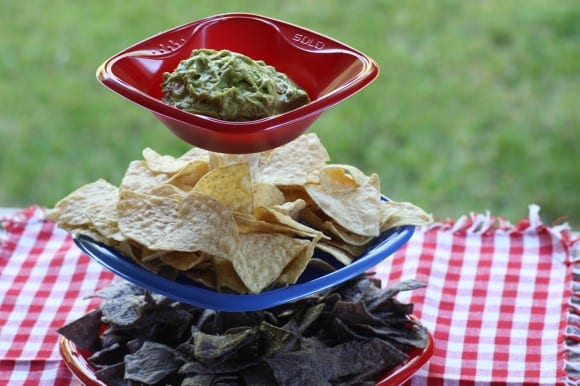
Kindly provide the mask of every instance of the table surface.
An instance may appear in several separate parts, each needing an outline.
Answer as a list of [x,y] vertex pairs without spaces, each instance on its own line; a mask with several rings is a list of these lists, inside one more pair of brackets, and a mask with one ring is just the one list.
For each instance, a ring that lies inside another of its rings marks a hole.
[[[525,384],[542,385],[563,384],[562,379],[580,368],[580,362],[563,361],[571,337],[580,339],[580,303],[574,288],[580,288],[580,243],[568,227],[542,225],[536,208],[529,217],[514,225],[508,225],[487,214],[474,214],[451,221],[438,223],[432,228],[417,230],[406,246],[375,267],[377,277],[387,284],[411,278],[427,283],[425,290],[399,294],[398,299],[415,304],[415,314],[433,334],[435,351],[429,363],[417,372],[412,385],[444,384],[457,380],[486,385],[499,379],[499,384]],[[78,385],[63,364],[55,348],[58,337],[55,331],[66,322],[81,316],[95,305],[82,296],[111,281],[114,275],[81,253],[73,244],[68,234],[46,221],[41,209],[25,209],[23,216],[11,217],[10,222],[18,224],[0,231],[8,242],[0,245],[0,385]],[[13,213],[19,208],[0,208],[0,218]],[[578,321],[578,337],[574,332],[574,320]]]

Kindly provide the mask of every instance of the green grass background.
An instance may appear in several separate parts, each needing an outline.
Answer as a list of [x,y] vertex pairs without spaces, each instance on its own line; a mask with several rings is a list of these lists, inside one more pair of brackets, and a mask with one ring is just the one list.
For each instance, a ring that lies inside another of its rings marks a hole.
[[0,206],[51,205],[77,187],[102,177],[117,185],[129,161],[140,157],[142,148],[149,146],[162,153],[179,155],[189,147],[171,134],[153,115],[105,89],[95,79],[95,70],[104,60],[129,45],[162,30],[213,14],[237,11],[254,12],[289,21],[333,37],[371,55],[382,69],[378,79],[359,93],[323,114],[310,130],[318,133],[336,163],[352,163],[366,172],[377,172],[381,178],[383,192],[394,199],[412,201],[442,219],[488,210],[515,223],[527,215],[529,203],[540,204],[544,221],[549,223],[563,216],[576,228],[580,225],[580,114],[579,81],[580,5],[576,0],[400,1],[379,0],[357,1],[305,0],[279,1],[97,1],[1,1],[0,5]]

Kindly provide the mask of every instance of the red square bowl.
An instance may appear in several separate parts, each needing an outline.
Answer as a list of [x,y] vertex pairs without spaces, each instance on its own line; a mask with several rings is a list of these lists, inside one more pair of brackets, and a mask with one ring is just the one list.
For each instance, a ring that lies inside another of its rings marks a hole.
[[[267,150],[284,144],[296,138],[310,127],[323,111],[347,98],[366,86],[378,76],[379,70],[377,64],[368,56],[336,40],[296,25],[259,15],[243,13],[228,13],[205,18],[162,32],[133,45],[108,59],[97,69],[97,78],[108,88],[135,103],[149,110],[178,137],[193,145],[217,152],[232,153],[247,153]],[[261,60],[287,75],[310,95],[311,103],[285,113],[253,121],[238,122],[226,121],[184,111],[162,102],[162,76],[164,72],[172,72],[181,60],[188,58],[193,50],[198,48],[225,49],[243,54],[255,60]]]

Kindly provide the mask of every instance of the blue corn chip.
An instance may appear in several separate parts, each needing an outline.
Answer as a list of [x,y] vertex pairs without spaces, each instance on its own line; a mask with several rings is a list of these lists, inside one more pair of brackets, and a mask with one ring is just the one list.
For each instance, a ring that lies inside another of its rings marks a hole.
[[140,382],[149,385],[155,384],[163,380],[172,374],[181,367],[183,361],[179,356],[178,352],[166,345],[154,342],[147,341],[135,353],[126,355],[124,360],[125,366],[124,378],[130,380]]

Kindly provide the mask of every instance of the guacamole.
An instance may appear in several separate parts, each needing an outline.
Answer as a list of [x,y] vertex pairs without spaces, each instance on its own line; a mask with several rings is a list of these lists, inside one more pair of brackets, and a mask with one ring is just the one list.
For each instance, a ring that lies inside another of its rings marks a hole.
[[162,99],[165,103],[192,113],[205,115],[228,121],[250,121],[286,112],[310,102],[308,94],[300,88],[286,75],[277,71],[262,61],[256,61],[242,54],[227,50],[195,49],[189,58],[181,61],[172,73],[167,72],[163,74],[162,90],[164,95]]

